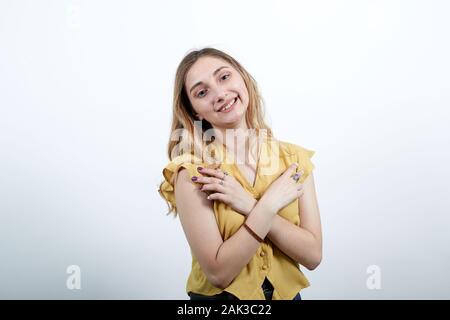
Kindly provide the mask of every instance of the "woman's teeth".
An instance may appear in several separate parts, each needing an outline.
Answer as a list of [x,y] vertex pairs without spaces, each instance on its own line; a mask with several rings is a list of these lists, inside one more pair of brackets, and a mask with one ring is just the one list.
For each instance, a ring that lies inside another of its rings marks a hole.
[[232,100],[229,104],[224,107],[222,107],[219,111],[221,112],[227,110],[236,102],[237,98],[236,98]]

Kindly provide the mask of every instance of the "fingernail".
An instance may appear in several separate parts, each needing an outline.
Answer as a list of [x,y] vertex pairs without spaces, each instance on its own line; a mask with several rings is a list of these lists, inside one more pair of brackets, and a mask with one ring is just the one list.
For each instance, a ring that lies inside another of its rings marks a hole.
[[197,170],[200,171],[204,169],[202,167],[198,167]]
[[299,164],[295,163],[291,166],[296,167],[298,167],[298,165]]
[[193,181],[197,181],[198,177],[197,179],[197,176],[194,176],[190,179]]

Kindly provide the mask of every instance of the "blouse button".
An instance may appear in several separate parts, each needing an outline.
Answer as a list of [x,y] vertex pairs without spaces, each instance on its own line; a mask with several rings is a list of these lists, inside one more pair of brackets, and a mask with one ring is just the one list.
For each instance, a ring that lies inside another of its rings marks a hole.
[[264,264],[262,267],[263,270],[266,270],[267,268],[266,264],[265,266]]
[[264,251],[261,251],[260,254],[261,257],[265,256],[265,255]]

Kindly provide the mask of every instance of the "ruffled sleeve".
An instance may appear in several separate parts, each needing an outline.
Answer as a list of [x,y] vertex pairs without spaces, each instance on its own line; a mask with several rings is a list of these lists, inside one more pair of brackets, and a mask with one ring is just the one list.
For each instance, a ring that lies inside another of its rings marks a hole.
[[292,146],[294,149],[295,154],[297,155],[297,159],[299,166],[297,169],[297,173],[303,169],[304,173],[300,178],[300,183],[303,183],[311,173],[315,167],[315,166],[311,160],[311,159],[315,153],[315,151],[310,149],[305,148],[301,146],[292,144]]
[[183,168],[187,169],[188,174],[190,178],[198,174],[197,167],[204,165],[199,159],[191,155],[180,155],[175,158],[171,161],[163,168],[162,173],[165,180],[160,184],[159,191],[160,196],[167,202],[169,208],[169,212],[167,214],[173,213],[176,217],[177,212],[174,189],[175,184],[177,175],[180,169]]

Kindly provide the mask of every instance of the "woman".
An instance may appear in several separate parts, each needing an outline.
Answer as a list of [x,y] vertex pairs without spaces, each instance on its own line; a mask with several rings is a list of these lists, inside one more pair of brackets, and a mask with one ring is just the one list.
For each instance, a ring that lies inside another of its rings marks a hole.
[[169,211],[179,216],[192,256],[192,269],[187,282],[186,290],[191,299],[300,300],[300,290],[310,285],[300,268],[299,264],[312,271],[319,265],[322,255],[322,239],[320,218],[312,171],[314,167],[310,159],[315,152],[294,144],[277,140],[263,120],[262,103],[256,83],[249,73],[231,56],[213,47],[187,53],[180,64],[176,74],[174,91],[172,133],[168,148],[170,163],[163,169],[164,181],[160,184],[159,193],[169,204]]

